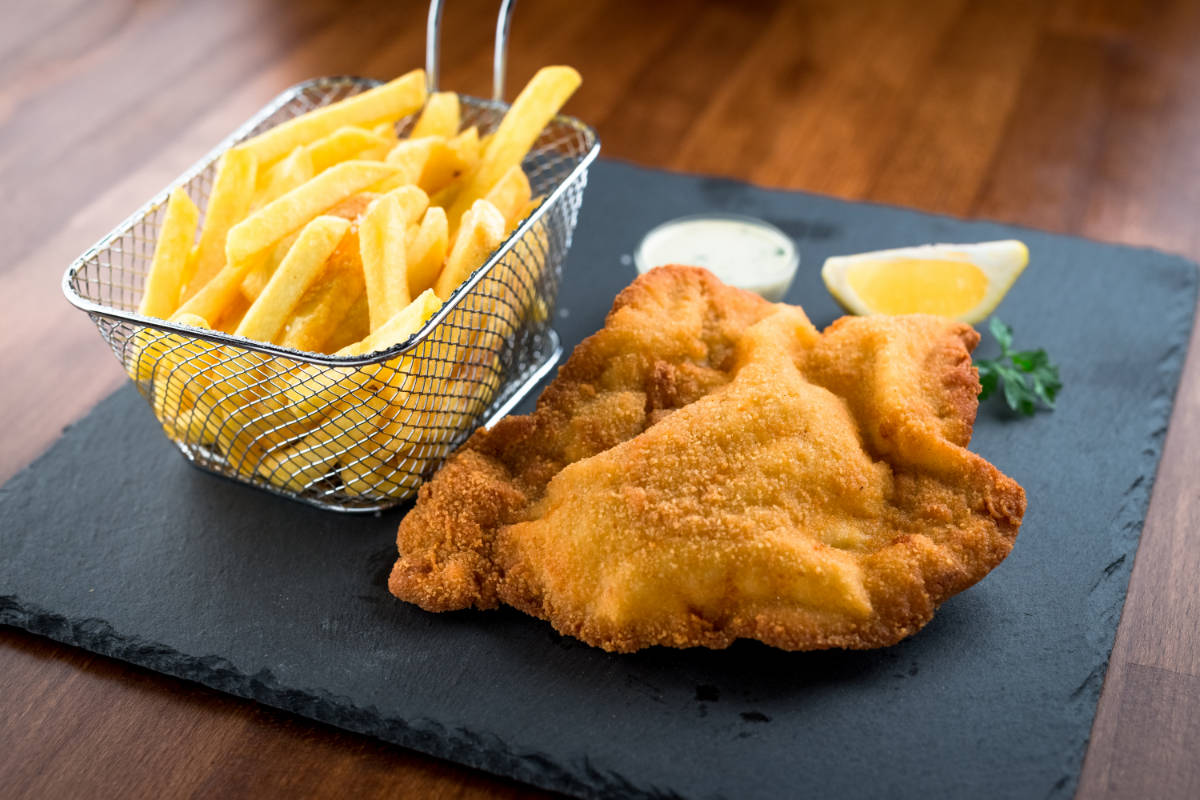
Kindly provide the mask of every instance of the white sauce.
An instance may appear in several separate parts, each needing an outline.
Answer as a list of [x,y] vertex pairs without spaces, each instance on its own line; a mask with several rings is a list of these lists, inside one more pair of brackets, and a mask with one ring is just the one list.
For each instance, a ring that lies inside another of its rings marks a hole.
[[728,215],[710,215],[681,218],[664,223],[645,235],[635,255],[638,272],[643,273],[656,266],[674,263],[704,267],[712,272],[725,283],[755,292],[771,301],[779,301],[791,285],[799,260],[798,252],[792,240],[777,228],[757,219]]

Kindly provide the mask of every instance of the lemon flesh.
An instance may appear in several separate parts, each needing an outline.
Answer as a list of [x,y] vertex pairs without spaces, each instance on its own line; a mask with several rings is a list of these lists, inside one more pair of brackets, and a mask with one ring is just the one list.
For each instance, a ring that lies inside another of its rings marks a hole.
[[927,245],[828,258],[822,270],[822,276],[829,291],[848,312],[858,315],[923,313],[941,315],[973,324],[980,322],[994,310],[1028,263],[1028,250],[1021,241],[1008,240],[961,245]]
[[970,311],[984,298],[989,283],[981,268],[967,261],[904,258],[893,261],[863,261],[851,266],[846,276],[850,285],[863,302],[878,313],[889,314],[924,313],[955,317]]

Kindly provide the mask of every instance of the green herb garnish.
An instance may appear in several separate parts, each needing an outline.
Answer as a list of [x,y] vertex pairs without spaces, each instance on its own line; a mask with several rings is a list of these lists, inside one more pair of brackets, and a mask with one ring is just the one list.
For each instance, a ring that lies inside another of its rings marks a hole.
[[980,400],[985,400],[1001,387],[1005,400],[1010,409],[1019,413],[1032,416],[1035,412],[1039,401],[1052,410],[1055,406],[1055,399],[1062,386],[1057,365],[1051,363],[1047,354],[1043,349],[1012,352],[1012,329],[995,316],[989,322],[989,329],[1001,347],[1001,356],[996,359],[981,359],[976,362],[981,385]]

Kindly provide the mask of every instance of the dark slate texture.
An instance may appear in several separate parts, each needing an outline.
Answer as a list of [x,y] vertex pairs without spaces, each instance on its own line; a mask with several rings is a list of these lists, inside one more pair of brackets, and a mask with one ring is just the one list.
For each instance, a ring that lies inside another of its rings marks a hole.
[[820,282],[819,268],[826,255],[935,241],[973,241],[1016,236],[1029,243],[1033,262],[1000,309],[1021,346],[1045,346],[1063,368],[1060,410],[1025,420],[990,403],[980,412],[973,447],[1026,487],[1029,509],[1014,552],[991,576],[945,605],[925,631],[894,647],[876,652],[783,653],[746,641],[723,652],[657,650],[613,656],[557,635],[543,623],[511,611],[430,615],[392,599],[385,587],[400,512],[355,518],[314,510],[191,469],[164,438],[131,387],[110,397],[0,493],[0,621],[290,711],[535,784],[583,796],[716,797],[1070,797],[1074,790],[1157,464],[1195,307],[1197,274],[1191,263],[1161,253],[802,194],[767,191],[724,180],[671,175],[603,161],[594,167],[555,323],[568,349],[599,326],[612,296],[635,276],[629,257],[644,230],[676,215],[718,209],[764,217],[796,237],[802,253],[801,272],[787,299],[802,304],[818,326],[833,320],[837,310]]

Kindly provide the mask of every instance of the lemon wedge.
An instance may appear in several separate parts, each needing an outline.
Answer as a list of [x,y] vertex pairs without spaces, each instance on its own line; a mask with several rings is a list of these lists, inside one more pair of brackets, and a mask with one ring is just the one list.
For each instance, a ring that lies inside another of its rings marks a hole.
[[1028,263],[1028,247],[1017,239],[969,244],[935,244],[828,258],[821,270],[827,289],[848,312],[860,315],[922,313],[941,315],[972,324],[980,323],[995,309]]

